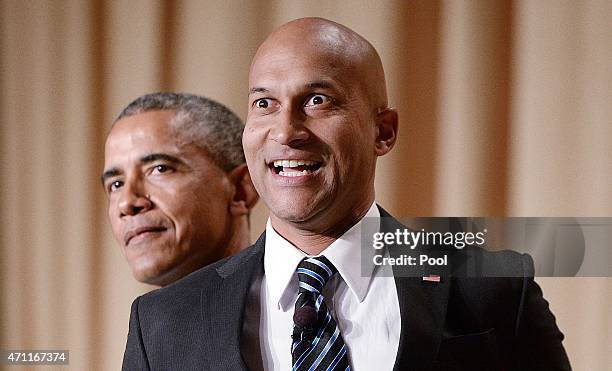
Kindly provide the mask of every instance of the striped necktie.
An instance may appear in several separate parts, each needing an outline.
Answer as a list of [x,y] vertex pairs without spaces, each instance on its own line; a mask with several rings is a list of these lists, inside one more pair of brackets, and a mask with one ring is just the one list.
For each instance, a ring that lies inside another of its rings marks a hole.
[[323,287],[337,271],[327,258],[322,256],[302,259],[296,270],[299,281],[299,292],[295,307],[292,352],[292,371],[315,371],[350,370],[348,358],[348,350],[337,325],[323,299]]

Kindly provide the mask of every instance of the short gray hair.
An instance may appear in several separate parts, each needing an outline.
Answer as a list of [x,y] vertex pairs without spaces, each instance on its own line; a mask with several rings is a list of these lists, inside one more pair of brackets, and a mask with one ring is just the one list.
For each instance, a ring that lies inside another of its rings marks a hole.
[[183,137],[206,151],[214,162],[224,170],[228,171],[245,162],[242,144],[243,122],[227,107],[211,99],[187,93],[158,92],[144,95],[136,99],[123,109],[114,122],[118,121],[123,118],[149,111],[164,110],[172,110],[176,112],[173,128]]

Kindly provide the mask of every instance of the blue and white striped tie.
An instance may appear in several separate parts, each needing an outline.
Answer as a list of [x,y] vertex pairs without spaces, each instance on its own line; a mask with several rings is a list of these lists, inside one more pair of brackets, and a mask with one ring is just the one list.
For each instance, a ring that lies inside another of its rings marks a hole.
[[292,353],[293,371],[315,371],[350,370],[348,351],[335,320],[328,309],[323,299],[323,287],[337,271],[327,258],[321,257],[304,258],[299,264],[297,270],[299,282],[299,292],[295,307]]

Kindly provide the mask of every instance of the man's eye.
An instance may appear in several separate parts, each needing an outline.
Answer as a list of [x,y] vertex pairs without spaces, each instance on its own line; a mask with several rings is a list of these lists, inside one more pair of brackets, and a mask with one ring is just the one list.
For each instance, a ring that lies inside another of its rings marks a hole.
[[320,105],[328,102],[332,100],[328,96],[321,94],[315,94],[311,96],[310,96],[307,101],[305,105],[307,107],[315,106],[316,105]]
[[122,186],[124,182],[117,180],[112,182],[109,185],[109,191],[112,192],[116,190]]
[[153,172],[156,173],[164,173],[169,171],[170,169],[168,166],[164,165],[157,165],[153,168]]
[[265,98],[260,98],[262,99],[257,99],[254,103],[254,107],[257,108],[264,109],[269,108],[272,104],[271,99]]

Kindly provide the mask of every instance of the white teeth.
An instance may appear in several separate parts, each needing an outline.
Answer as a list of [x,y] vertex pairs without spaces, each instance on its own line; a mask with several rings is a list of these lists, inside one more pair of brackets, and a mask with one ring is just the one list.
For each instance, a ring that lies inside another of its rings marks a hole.
[[301,171],[290,171],[286,172],[284,171],[280,171],[279,174],[280,176],[289,177],[297,177],[306,175],[312,172],[313,171],[303,170]]
[[316,164],[316,162],[314,161],[300,160],[277,160],[272,163],[276,167],[287,167],[308,166],[312,166]]

